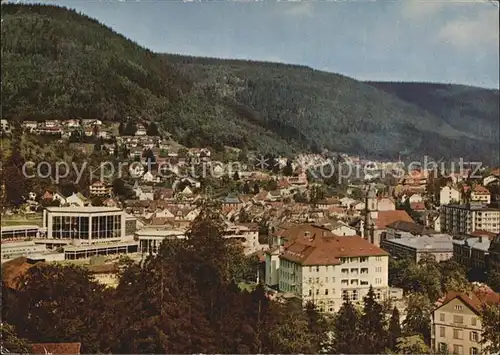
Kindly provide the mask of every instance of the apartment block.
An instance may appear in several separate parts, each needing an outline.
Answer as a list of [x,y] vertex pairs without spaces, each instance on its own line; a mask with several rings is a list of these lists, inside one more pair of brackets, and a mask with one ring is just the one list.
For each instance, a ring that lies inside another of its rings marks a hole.
[[441,229],[444,232],[454,234],[469,234],[477,230],[481,230],[489,232],[498,233],[500,232],[500,209],[496,208],[489,208],[482,205],[473,204],[469,205],[450,205],[442,205],[440,209]]
[[[292,294],[304,302],[312,301],[322,312],[334,312],[339,309],[346,296],[354,302],[360,302],[367,293],[372,285],[378,298],[385,298],[388,294],[388,253],[359,236],[336,236],[328,231],[321,231],[315,234],[316,227],[309,225],[303,225],[293,229],[299,234],[292,237],[293,241],[269,251],[266,256],[266,284],[271,287],[277,288],[280,292]],[[289,229],[288,234],[293,234]]]

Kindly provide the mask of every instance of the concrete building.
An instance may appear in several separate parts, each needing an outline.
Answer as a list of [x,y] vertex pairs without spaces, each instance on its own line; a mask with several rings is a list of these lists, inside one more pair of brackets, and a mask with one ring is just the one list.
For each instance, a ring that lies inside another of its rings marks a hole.
[[440,189],[440,205],[445,205],[453,203],[459,203],[461,200],[461,195],[460,191],[456,188],[452,186],[447,185]]
[[430,236],[426,235],[420,236],[414,236],[408,233],[396,238],[383,240],[381,246],[385,250],[390,253],[393,257],[400,258],[410,258],[417,263],[424,254],[432,254],[437,262],[445,261],[453,257],[453,249],[452,236],[445,234],[437,234]]
[[498,233],[500,232],[500,209],[496,208],[489,208],[482,205],[473,204],[469,205],[444,205],[440,207],[441,229],[443,232],[455,234],[469,234],[477,230],[481,230],[489,232]]
[[500,272],[500,234],[499,234],[493,238],[490,244],[489,250],[488,251],[489,255],[488,266],[488,270],[491,271]]
[[125,236],[125,212],[119,208],[105,207],[47,207],[43,213],[43,225],[47,232],[47,239],[69,239],[78,244],[88,244],[115,241],[121,241]]
[[139,242],[139,252],[145,254],[152,254],[154,255],[158,253],[161,243],[165,240],[186,239],[186,230],[168,227],[158,227],[156,228],[146,228],[136,231],[134,239]]
[[133,240],[133,235],[126,235],[126,215],[124,211],[118,208],[108,207],[47,207],[43,213],[43,224],[46,231],[46,239],[40,242],[52,247],[62,247],[64,250],[65,258],[70,260],[84,258],[90,258],[91,256],[135,253],[139,250],[137,242]]
[[[374,288],[377,298],[383,298],[388,297],[388,253],[358,236],[336,236],[327,230],[320,230],[316,227],[309,225],[293,228],[295,233],[288,232],[288,241],[284,245],[270,250],[266,254],[266,284],[271,287],[277,288],[280,292],[292,294],[304,302],[312,301],[322,312],[335,312],[340,308],[344,297],[348,297],[354,302],[360,302],[368,292],[370,285]],[[316,230],[321,233],[310,233]]]
[[42,244],[37,244],[33,241],[13,241],[11,242],[5,242],[1,244],[1,263],[20,257],[28,257],[33,254],[44,252],[47,250],[46,246]]
[[500,304],[500,295],[490,291],[485,291],[476,289],[474,292],[465,293],[453,292],[449,292],[439,306],[433,311],[431,331],[432,347],[434,351],[443,353],[450,352],[459,355],[471,355],[488,354],[483,351],[486,344],[481,344],[482,336],[481,309],[484,304]]
[[224,232],[224,237],[239,240],[244,248],[244,252],[246,255],[251,254],[262,249],[258,239],[259,233],[259,226],[256,224],[249,223],[245,224],[228,224]]
[[453,259],[462,265],[472,269],[486,271],[488,260],[489,250],[491,242],[487,237],[480,236],[478,237],[471,237],[461,240],[453,240]]
[[15,225],[13,226],[3,226],[0,228],[1,238],[2,242],[9,240],[23,240],[36,238],[40,237],[43,233],[40,229],[40,227],[36,225]]

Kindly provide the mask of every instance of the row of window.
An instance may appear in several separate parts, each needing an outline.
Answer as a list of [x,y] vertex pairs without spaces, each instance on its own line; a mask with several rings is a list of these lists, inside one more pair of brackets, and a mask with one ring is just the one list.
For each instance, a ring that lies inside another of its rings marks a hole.
[[[459,340],[463,340],[464,333],[464,329],[453,329],[453,339]],[[479,333],[476,331],[470,331],[469,334],[469,340],[475,342],[479,342]],[[446,327],[440,327],[439,336],[442,338],[446,337]]]
[[[464,322],[464,317],[460,315],[453,315],[453,323],[459,324],[463,324]],[[445,322],[446,321],[446,317],[445,313],[440,313],[440,320],[441,322]],[[455,305],[454,309],[456,310],[454,311],[462,311],[463,309],[463,305]],[[477,319],[476,317],[472,317],[471,320],[471,325],[476,327]]]
[[[463,349],[463,345],[456,345],[456,344],[452,346],[453,354],[458,355],[464,355]],[[447,353],[448,351],[448,347],[446,343],[439,343],[438,347],[440,352],[443,353]],[[469,355],[478,355],[479,353],[479,349],[475,347],[471,347],[470,349],[469,347]]]

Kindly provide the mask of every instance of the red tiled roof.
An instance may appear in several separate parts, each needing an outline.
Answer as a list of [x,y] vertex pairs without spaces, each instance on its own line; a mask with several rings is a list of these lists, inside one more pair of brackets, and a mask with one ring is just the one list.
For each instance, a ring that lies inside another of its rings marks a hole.
[[481,185],[476,185],[474,191],[476,194],[489,195],[490,193],[490,191],[488,189]]
[[31,345],[32,350],[32,354],[42,354],[65,355],[80,354],[81,343],[77,342],[78,343],[36,343]]
[[469,235],[475,237],[486,237],[490,240],[492,240],[495,238],[496,234],[496,233],[480,230],[475,230],[475,231],[470,233]]
[[6,286],[13,289],[17,289],[19,286],[19,281],[29,269],[35,265],[28,263],[26,257],[20,257],[15,259],[14,259],[2,264],[2,280]]
[[376,229],[385,229],[387,225],[388,225],[396,221],[401,221],[414,222],[410,216],[408,215],[406,211],[402,210],[395,210],[393,211],[379,211],[377,218],[375,222]]
[[437,307],[441,307],[453,300],[453,299],[458,298],[472,309],[478,313],[480,313],[483,305],[487,304],[489,305],[496,304],[500,304],[500,294],[494,292],[490,289],[480,289],[476,288],[473,292],[468,292],[470,293],[452,291],[448,292],[445,296],[442,303]]
[[300,237],[295,241],[287,245],[281,256],[285,259],[299,263],[302,265],[336,265],[341,264],[341,257],[348,257],[377,256],[386,256],[390,254],[359,236],[346,236],[338,237],[330,233],[331,236],[311,237]]

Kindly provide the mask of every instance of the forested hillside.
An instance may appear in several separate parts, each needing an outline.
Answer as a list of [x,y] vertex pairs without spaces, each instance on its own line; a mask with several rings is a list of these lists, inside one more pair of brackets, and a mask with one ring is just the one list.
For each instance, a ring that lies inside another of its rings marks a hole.
[[[114,121],[137,120],[157,121],[179,141],[188,146],[208,145],[217,148],[225,145],[285,153],[295,150],[313,150],[326,149],[395,158],[399,153],[416,158],[426,154],[437,157],[492,160],[497,158],[498,140],[485,134],[499,131],[494,128],[495,111],[490,109],[471,111],[461,110],[458,98],[450,103],[435,96],[435,111],[387,90],[337,74],[323,72],[300,66],[271,63],[188,57],[150,52],[94,20],[69,10],[52,6],[2,4],[2,97],[4,117],[97,118]],[[467,98],[474,103],[478,100],[498,101],[498,92],[482,90]],[[463,122],[481,118],[481,128],[471,131]],[[450,107],[445,117],[439,113],[443,107]]]
[[496,142],[498,148],[498,143],[500,139],[499,124],[500,106],[500,95],[498,90],[492,90],[475,87],[460,85],[452,85],[424,83],[402,83],[380,82],[370,82],[370,84],[389,93],[397,96],[401,99],[416,105],[440,118],[456,129],[462,131],[469,131],[476,136],[490,142]]

